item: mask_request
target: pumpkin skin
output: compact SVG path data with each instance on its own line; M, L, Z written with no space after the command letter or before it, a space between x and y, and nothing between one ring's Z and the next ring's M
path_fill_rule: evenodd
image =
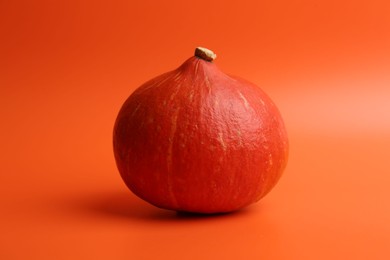
M200 213L218 213L235 211L259 200L273 188L281 176L287 163L288 153L288 140L286 130L278 109L267 95L257 86L245 80L224 74L213 62L195 56L188 59L177 69L159 76L147 82L133 92L123 105L115 122L113 139L115 160L122 179L131 191L144 200L158 207L171 210Z

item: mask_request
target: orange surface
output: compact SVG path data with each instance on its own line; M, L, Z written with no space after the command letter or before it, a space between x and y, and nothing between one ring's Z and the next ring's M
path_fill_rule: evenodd
M43 1L0 1L0 140L1 144L0 157L0 259L313 259L390 259L390 15L390 1L283 0L267 1L246 0L240 1ZM178 66L192 54L194 47L200 45L213 49L219 55L215 63L226 72L240 76L258 84L272 97L284 116L291 140L290 162L278 186L262 201L240 212L220 216L200 217L180 215L151 206L132 195L124 185L115 166L111 141L113 124L117 113L125 98L139 85L150 78Z

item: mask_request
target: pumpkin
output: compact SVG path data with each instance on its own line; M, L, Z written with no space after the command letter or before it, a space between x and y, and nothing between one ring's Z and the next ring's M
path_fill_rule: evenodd
M119 112L114 127L113 140L115 160L122 179L131 191L144 200L158 207L172 210L199 213L218 213L234 211L258 201L272 189L281 177L287 163L288 155L288 139L284 123L276 106L266 94L257 86L243 79L228 75L219 70L214 61L216 55L208 49L197 47L194 56L185 61L180 67L149 80L133 92L125 102Z

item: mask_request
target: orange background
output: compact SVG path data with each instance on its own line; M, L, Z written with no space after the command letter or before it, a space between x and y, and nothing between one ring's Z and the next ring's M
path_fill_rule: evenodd
M310 259L390 259L390 1L321 0L317 1L302 0L180 1L176 0L156 1L0 1L0 140L1 144L0 159L0 259ZM289 131L291 146L289 164L281 181L271 193L259 203L233 214L205 217L183 216L151 206L132 195L120 179L112 153L112 128L118 110L129 94L138 86L150 78L177 67L190 56L198 44L212 49L219 55L215 63L225 72L243 77L261 86L273 99L280 109Z

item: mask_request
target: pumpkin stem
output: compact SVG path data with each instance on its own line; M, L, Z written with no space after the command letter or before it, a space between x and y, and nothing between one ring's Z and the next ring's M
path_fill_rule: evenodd
M217 56L214 52L206 48L201 47L197 47L195 50L195 56L202 59L207 61L212 62Z

